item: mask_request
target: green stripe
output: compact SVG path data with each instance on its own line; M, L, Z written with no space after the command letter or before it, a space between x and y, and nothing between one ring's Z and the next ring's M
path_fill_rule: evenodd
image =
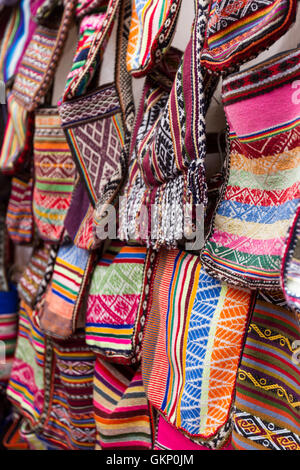
M289 170L279 171L275 173L265 174L259 175L249 172L242 170L231 169L228 184L230 186L236 186L240 188L247 188L261 190L285 190L289 188L298 182L300 178L300 166Z

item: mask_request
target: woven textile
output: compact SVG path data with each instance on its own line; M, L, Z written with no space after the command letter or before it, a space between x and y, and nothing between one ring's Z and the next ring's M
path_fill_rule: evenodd
M10 377L16 345L17 331L17 326L18 320L17 316L18 308L18 298L15 286L11 283L9 291L0 291L0 366L0 393L5 388Z
M6 82L16 73L24 52L36 28L36 24L33 19L39 7L40 7L44 0L21 0L12 10L10 18L5 29L5 32L1 42L0 63L1 78Z
M104 4L101 12L85 16L81 21L78 42L71 70L67 78L63 100L65 101L84 94L88 90L88 86L94 76L95 72L100 64L101 59L112 29L118 6L120 0L107 0Z
M300 344L300 334L295 313L284 308L264 301L259 298L256 303L248 332L241 363L239 368L236 393L234 419L233 446L238 449L247 450L300 450L300 383L299 358L295 357L294 349Z
M29 177L30 178L12 177L11 188L11 192L7 209L6 218L6 225L10 239L15 243L29 243L32 241L33 231L33 217L32 208L33 186L33 178Z
M262 51L270 47L278 39L285 34L291 25L295 21L296 15L297 0L243 0L239 1L225 0L214 0L211 4L203 51L201 57L201 61L204 66L215 71L227 72L235 66L237 66L246 61L251 59Z
M5 129L4 137L1 149L0 158L0 166L1 172L6 172L10 173L13 171L17 161L25 147L26 139L26 135L28 124L28 112L23 107L18 104L11 93L10 93L7 98L8 117Z
M93 256L86 250L81 249L71 244L67 244L60 247L58 251L51 280L49 284L44 298L41 303L38 313L41 329L51 336L62 338L69 337L76 329L78 325L78 317L89 279Z
M24 271L22 276L18 284L18 293L21 299L25 301L28 306L34 308L36 301L37 294L40 284L42 281L48 264L50 251L50 246L42 243L37 246L36 247L28 264Z
M221 447L227 441L230 430L230 414L235 385L236 376L249 314L252 306L252 297L250 291L229 286L214 279L205 273L199 262L199 257L182 251L161 249L158 255L151 282L147 321L143 343L142 367L143 379L147 396L152 405L164 414L168 421L195 441L211 448Z
M209 237L202 254L202 261L209 272L228 282L253 288L257 287L275 289L280 286L280 270L286 234L300 199L300 129L299 125L300 105L294 100L292 83L300 76L299 50L293 50L249 70L234 75L226 79L223 84L223 99L229 127L229 145L226 180Z
M97 357L95 365L94 382L94 393L93 397L94 409L94 415L97 429L96 450L146 450L152 448L152 444L150 420L148 404L143 385L141 372L125 366L109 364Z
M93 407L93 381L95 357L86 345L84 338L84 333L78 333L69 339L60 341L56 339L53 343L53 358L51 382L49 386L50 396L50 404L45 424L39 432L39 436L48 446L53 445L57 448L65 450L94 450L96 434Z
M57 28L38 25L35 30L30 42L26 49L15 78L13 86L13 94L16 100L27 110L31 111L39 105L49 89L52 83L55 71L59 61L71 24L75 4L75 0L65 0L65 6L60 25Z
M89 197L85 184L81 177L80 177L75 186L73 192L70 206L65 219L64 225L70 238L77 247L89 250L97 247L97 241L94 235L93 220L94 222L94 209Z
M44 374L45 352L45 338L42 332L33 324L32 317L32 311L24 301L20 301L19 320L17 344L13 365L7 389L7 395L9 399L19 410L22 415L28 418L33 425L37 424L42 414L44 403Z
M137 326L144 311L140 308L140 301L143 285L147 251L145 247L133 245L126 245L122 242L112 241L108 250L101 256L93 273L87 304L86 329L86 342L94 351L111 361L125 363L135 359L135 349L140 331Z
M91 201L94 206L102 195L105 187L110 181L112 177L120 182L123 175L121 157L121 152L124 140L123 129L123 125L118 95L116 89L113 85L106 85L93 92L80 98L62 104L59 110L63 125L69 145L86 186Z
M176 25L177 19L181 4L181 0L160 0L156 1L134 0L132 6L132 14L127 53L127 67L131 74L136 77L145 76L155 64L159 62L168 49L172 40Z
M207 206L207 187L205 178L204 159L206 152L205 116L215 78L205 74L203 69L199 66L201 49L206 21L208 2L201 0L196 2L196 15L192 35L178 68L180 54L171 48L159 66L152 73L167 76L164 84L169 92L163 96L158 76L154 85L149 76L145 87L142 101L131 147L131 164L128 184L125 189L125 200L120 213L120 227L122 238L141 240L148 246L158 247L162 245L176 246L177 242L183 239L186 233L185 220L185 209L190 205L193 209L197 205ZM156 119L150 124L148 117L154 118L156 112ZM172 79L177 69L177 72L171 89ZM149 228L142 229L146 222ZM167 102L163 101L165 96L168 96Z
M156 434L156 438L154 446L154 450L159 450L163 451L170 450L189 450L193 451L206 450L210 450L206 447L198 444L189 439L183 434L165 420L163 416L160 415L158 418ZM233 450L230 443L221 448L223 450Z
M300 321L300 206L299 204L294 219L289 230L288 236L286 240L286 246L282 260L281 273L281 283L286 300L289 306L297 312L299 321Z
M3 291L7 292L9 289L8 275L9 273L8 268L8 264L11 253L9 242L7 235L7 231L5 225L5 205L0 205L0 292Z
M64 221L71 201L72 193L74 186L76 169L73 161L72 156L60 124L60 119L56 108L47 108L43 109L39 109L36 113L34 140L34 157L35 181L33 199L33 211L35 223L40 237L43 241L57 242L61 239L64 228Z
M79 0L76 5L76 11L75 9L76 17L78 18L82 18L82 17L87 15L92 12L104 9L107 5L107 0Z

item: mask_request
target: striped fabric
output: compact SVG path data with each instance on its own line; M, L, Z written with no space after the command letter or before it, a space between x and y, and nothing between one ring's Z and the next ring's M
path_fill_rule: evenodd
M3 291L0 292L0 393L5 388L9 379L11 372L15 350L16 344L17 334L18 318L17 314L18 310L18 298L15 286L11 283L10 288L7 292Z
M299 323L300 321L300 205L299 205L295 214L295 216L290 228L286 241L286 245L281 267L281 283L286 300L289 306L297 312Z
M76 18L81 18L86 15L93 11L97 11L104 7L107 3L107 0L78 0L76 6L75 15L76 13Z
M75 0L66 0L64 3L64 10L60 20L60 24L50 24L49 27L38 25L26 49L15 78L12 90L14 97L23 107L29 111L33 110L42 102L44 97L47 93L53 81L54 76L71 24L73 12L75 5Z
M5 129L4 139L2 144L0 156L0 167L1 171L11 173L14 169L14 167L25 145L26 140L26 136L28 113L23 107L18 104L10 92L7 98L8 117Z
M213 448L222 447L227 440L230 429L230 412L235 386L235 381L248 319L252 304L252 297L250 291L233 287L212 278L201 267L198 256L183 251L163 249L159 252L150 287L151 296L148 308L148 314L143 345L142 367L143 379L147 396L153 406L162 412L168 422L200 444Z
M46 444L64 450L94 450L96 434L93 407L93 381L95 356L85 344L84 333L79 332L70 339L60 341L56 339L53 343L53 360L51 382L49 387L50 399L50 404L46 421L38 435Z
M7 389L7 395L9 399L18 409L21 414L29 419L32 425L37 424L43 411L44 401L44 390L45 338L42 332L33 324L32 317L32 309L23 301L20 302L19 321L17 345L11 373Z
M97 357L95 365L94 382L94 393L93 398L95 419L97 432L96 443L96 450L144 450L151 449L152 445L151 430L148 404L144 390L141 373L140 371L135 371L127 366L115 365L108 363Z
M181 0L160 0L156 1L138 0L133 0L132 5L132 15L130 27L129 40L127 52L127 68L129 72L136 77L145 76L155 64L161 60L162 56L168 49L172 40L181 3Z
M11 190L6 216L6 225L10 239L15 243L29 243L32 241L33 229L32 199L33 193L33 178L12 177Z
M86 342L96 353L116 362L130 362L135 352L136 334L137 330L136 326L139 320L138 315L140 311L139 306L141 293L143 286L143 276L146 259L147 249L141 246L129 245L114 240L107 251L99 260L93 274L87 304L86 327Z
M34 140L34 157L35 179L33 198L33 214L39 236L45 241L54 242L60 241L64 228L64 222L71 200L75 179L75 164L60 124L60 119L56 108L44 108L38 110L36 114Z
M233 447L240 450L300 450L300 379L299 358L295 352L300 343L300 334L296 314L284 308L264 301L259 298L256 303L248 333L238 374L235 404L233 440Z
M48 286L45 297L40 306L38 315L40 319L40 323L41 327L48 335L60 338L68 337L75 331L83 297L85 293L86 285L89 279L92 257L87 250L80 249L72 244L60 246L55 263L51 281Z
M297 0L245 0L233 2L232 0L212 0L205 40L204 47L202 52L201 61L204 66L215 71L226 71L252 58L262 51L268 48L278 39L285 34L291 25L295 20L296 14Z
M156 438L154 448L154 450L168 451L181 450L188 450L192 451L209 450L207 447L198 444L194 442L187 437L174 427L167 422L163 416L159 415L157 422ZM223 450L233 450L230 442L221 449Z
M300 50L293 50L249 70L228 77L223 83L223 98L229 129L229 137L230 149L227 164L227 181L217 211L211 233L202 255L202 261L211 274L232 283L244 286L277 289L280 284L280 271L285 239L288 229L300 200L300 104L294 100L292 83L300 77Z
M80 24L78 42L70 73L68 75L64 93L63 101L69 100L77 96L81 96L86 92L91 81L99 65L108 40L110 36L118 5L120 0L108 0L101 3L100 12L84 16Z
M29 0L20 0L17 6L13 7L10 19L5 29L5 32L1 43L0 60L0 72L2 76L1 78L6 82L16 73L24 52L29 42L36 27L36 24L33 19L38 9L45 0L39 0L35 1Z
M41 282L43 278L48 264L50 253L50 246L42 243L37 246L36 247L28 264L24 271L22 276L18 284L18 293L21 299L25 301L30 307L34 308L36 300L37 293Z

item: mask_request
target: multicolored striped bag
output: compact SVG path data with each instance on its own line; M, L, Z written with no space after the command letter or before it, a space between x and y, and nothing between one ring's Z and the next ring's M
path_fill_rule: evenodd
M7 388L7 395L12 404L17 407L21 415L29 419L33 427L37 426L42 416L44 405L44 377L45 355L46 346L44 334L33 324L31 308L23 301L21 301L19 312L19 321L17 343L12 369Z
M233 418L234 423L233 434L233 447L238 450L300 450L300 366L299 353L300 338L299 325L295 313L284 307L267 302L263 298L258 298L249 328L238 374L236 389L235 408Z
M68 338L75 332L77 328L84 326L86 320L80 317L80 313L84 313L82 310L82 304L87 291L93 264L94 256L87 251L79 248L70 243L59 247L53 271L52 277L45 294L39 304L37 315L40 327L47 335L59 338Z
M41 242L36 245L30 260L21 277L17 286L19 297L26 302L26 304L34 309L36 302L38 290L43 279L49 260L51 246Z
M277 40L287 32L289 28L295 20L296 16L297 0L244 0L240 1L224 0L216 0L211 3L208 23L206 31L203 51L201 55L201 64L211 70L225 73L247 61L252 59L262 51L269 48Z
M36 23L34 20L36 14L41 5L43 4L44 0L20 0L17 5L13 7L9 21L5 29L4 35L1 42L0 59L0 68L1 78L6 82L14 76L18 69L21 60L29 42L36 28Z
M71 24L75 7L75 0L64 0L64 7L62 15L58 14L59 9L53 12L48 19L48 26L42 25L37 26L27 47L17 71L12 90L13 95L15 99L22 107L28 111L32 111L41 103L51 86L57 66L65 44Z
M248 323L253 307L253 296L249 290L232 287L209 276L201 265L198 256L183 251L161 249L158 253L151 280L146 324L143 343L142 366L143 380L147 397L152 405L166 417L167 421L196 443L213 449L223 447L228 440L231 430L231 417L236 378Z
M35 180L33 198L33 211L34 219L39 237L46 242L59 242L63 235L65 218L71 202L72 192L74 187L76 171L75 164L63 132L57 108L41 108L36 111L34 139L34 158Z
M288 233L284 254L282 259L281 272L281 284L287 303L298 314L298 318L300 322L300 204L296 211L295 216Z
M69 450L94 450L96 437L93 403L93 382L95 359L94 355L87 346L85 342L84 332L77 332L72 338L63 340L55 340L52 347L53 357L51 378L46 390L49 394L49 405L47 409L47 416L44 425L39 430L37 435L48 447L54 445L56 449Z
M205 175L204 160L206 153L205 117L212 91L217 83L216 78L199 67L201 49L204 37L209 2L205 0L195 0L196 15L191 38L181 60L179 52L170 49L158 67L152 71L145 86L144 93L134 131L131 148L129 179L124 191L125 200L120 211L120 225L121 237L126 240L141 240L148 246L156 248L164 245L174 247L187 236L188 230L192 230L197 207L203 212L207 204L207 187ZM186 212L191 212L191 222L187 223ZM162 85L160 77L164 75L165 79ZM148 117L154 120L149 123ZM201 223L199 215L197 222ZM142 228L147 223L147 229Z
M300 200L300 102L295 100L293 84L300 76L300 48L276 56L259 65L228 77L223 83L223 101L229 127L227 166L224 186L211 229L201 256L205 268L212 276L241 286L274 290L280 288L280 270L286 235Z
M94 377L94 393L93 397L94 411L97 432L95 450L148 450L152 448L152 434L149 407L143 385L141 372L127 366L110 364L97 357L96 359Z
M160 0L156 1L138 0L133 0L132 5L132 12L127 53L127 70L135 77L140 77L144 76L159 62L170 46L176 27L177 20L181 5L181 0Z
M105 253L100 256L92 277L87 303L86 326L86 342L95 352L110 361L126 364L135 363L141 359L141 346L143 335L143 328L145 321L145 286L147 282L147 272L153 258L148 257L146 247L120 242L114 239Z
M9 236L12 241L17 244L30 243L32 242L34 229L33 220L32 204L33 192L33 178L29 175L23 176L16 176L12 178L11 187L11 192L8 204L6 216L6 225Z
M10 376L12 367L16 344L18 324L18 297L16 287L11 283L8 291L1 291L0 294L0 392L5 390L7 384Z

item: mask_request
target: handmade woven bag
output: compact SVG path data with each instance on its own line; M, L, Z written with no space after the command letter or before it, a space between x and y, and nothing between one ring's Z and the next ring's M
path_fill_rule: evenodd
M95 364L95 369L93 382L94 388L93 398L94 412L94 417L97 429L95 450L118 450L122 451L129 450L148 450L152 448L152 440L151 421L148 402L145 393L142 380L141 371L125 366L107 363L97 356Z
M295 313L283 306L277 305L259 297L256 302L248 332L240 366L239 367L236 388L235 408L233 418L234 423L232 444L235 449L240 450L300 450L300 359L299 351L300 341L299 325Z
M153 259L148 256L146 247L120 242L114 239L104 254L100 256L92 277L87 303L86 326L86 342L95 352L110 361L126 364L135 363L141 359L141 346L143 335L143 329L145 321L145 287L148 282L148 271Z
M44 377L45 355L46 347L44 334L33 324L32 317L32 309L21 300L19 312L19 321L17 343L12 369L7 388L7 395L12 404L16 407L22 415L29 419L32 426L36 427L42 416L44 405Z
M76 170L74 162L63 131L61 128L61 123L57 108L40 108L36 112L34 139L34 160L35 180L33 196L33 213L36 226L40 238L47 242L59 242L63 235L65 218L70 205L75 179Z
M96 432L93 403L93 381L95 362L95 357L85 343L84 332L78 331L72 338L61 340L54 340L51 347L53 357L51 365L51 375L45 390L49 395L49 404L44 425L38 429L37 435L46 445L62 450L93 450L96 442Z
M0 392L4 392L6 388L11 372L15 352L18 324L18 297L16 287L10 283L8 291L0 291L0 353L1 357L0 368Z
M131 165L129 179L124 191L124 199L120 211L120 237L127 240L131 238L142 240L148 246L158 247L162 245L174 246L186 236L185 212L189 206L194 214L189 229L195 220L196 205L203 209L207 206L207 189L205 176L204 161L206 154L205 116L211 93L217 82L213 75L204 73L203 69L199 67L201 50L207 17L208 2L201 0L195 2L196 14L191 38L180 62L172 85L172 77L176 61L174 51L170 49L161 64L150 73L149 81L152 74L162 75L166 66L167 84L167 93L162 94L164 87L148 86L145 91L138 116L145 115L137 121L131 148ZM150 94L150 87L158 93ZM150 123L147 119L149 115L154 121ZM146 222L147 228L142 227ZM149 108L153 106L153 111Z
M119 9L117 39L117 46L114 83L104 85L76 98L63 102L59 108L63 128L83 182L85 187L79 182L75 190L69 212L65 224L67 231L77 246L88 249L95 248L99 243L93 229L93 210L98 202L101 206L101 216L105 211L106 204L117 205L117 196L126 173L126 156L134 115L134 110L130 76L127 72L125 63L128 38L127 24L130 17L130 4L129 0L123 0ZM102 38L97 47L103 54L110 31L104 21L95 26L94 35ZM77 93L85 92L88 84L82 77ZM83 197L84 204L81 208L80 220L77 207L78 197ZM93 68L93 76L99 69L100 63L94 63ZM94 46L88 44L84 50L88 55ZM81 73L75 66L74 73ZM86 195L90 198L89 204Z
M18 69L25 50L33 35L37 25L34 19L41 5L43 4L44 0L21 0L17 5L13 6L9 20L6 26L4 34L1 42L0 59L0 74L5 83L14 76Z
M7 209L6 218L6 225L10 239L16 244L31 243L34 229L32 208L33 188L33 178L27 175L18 177L16 176L12 178L11 188L11 192Z
M297 0L245 0L241 1L223 0L217 0L211 3L203 50L201 56L201 61L202 65L211 70L226 73L242 64L242 63L252 59L262 51L269 48L277 40L286 33L296 18Z
M135 77L140 77L144 76L159 62L167 51L172 41L176 26L177 20L181 5L181 0L166 0L150 1L142 0L143 1L133 0L132 5L132 12L127 53L127 70Z
M296 211L295 216L289 230L281 266L281 284L285 298L288 304L298 314L298 318L300 322L300 204Z
M300 104L294 97L295 90L291 84L300 77L300 50L296 49L271 59L257 66L228 77L223 83L223 100L228 123L228 146L225 181L212 226L201 256L205 268L210 274L230 283L252 288L277 289L280 285L280 269L286 235L300 199L300 155L299 150L300 140Z
M26 49L15 78L12 90L13 95L15 99L22 107L28 111L32 111L40 104L47 93L53 81L55 71L62 53L72 21L75 5L75 0L65 0L64 7L62 15L58 15L58 20L54 12L48 19L49 26L43 25L38 25Z
M143 343L142 372L146 394L151 404L164 415L169 423L195 442L210 448L221 448L227 443L231 430L231 417L236 378L247 326L253 306L253 296L250 290L236 288L216 280L206 273L200 263L198 256L179 250L167 250L163 248L158 253L150 283L150 295Z
M80 249L71 243L59 247L51 279L44 295L39 303L37 315L40 327L47 335L59 338L69 338L79 327L84 325L85 319L80 317L80 313L85 313L82 309L82 304L87 291L94 259L93 255L86 250Z

